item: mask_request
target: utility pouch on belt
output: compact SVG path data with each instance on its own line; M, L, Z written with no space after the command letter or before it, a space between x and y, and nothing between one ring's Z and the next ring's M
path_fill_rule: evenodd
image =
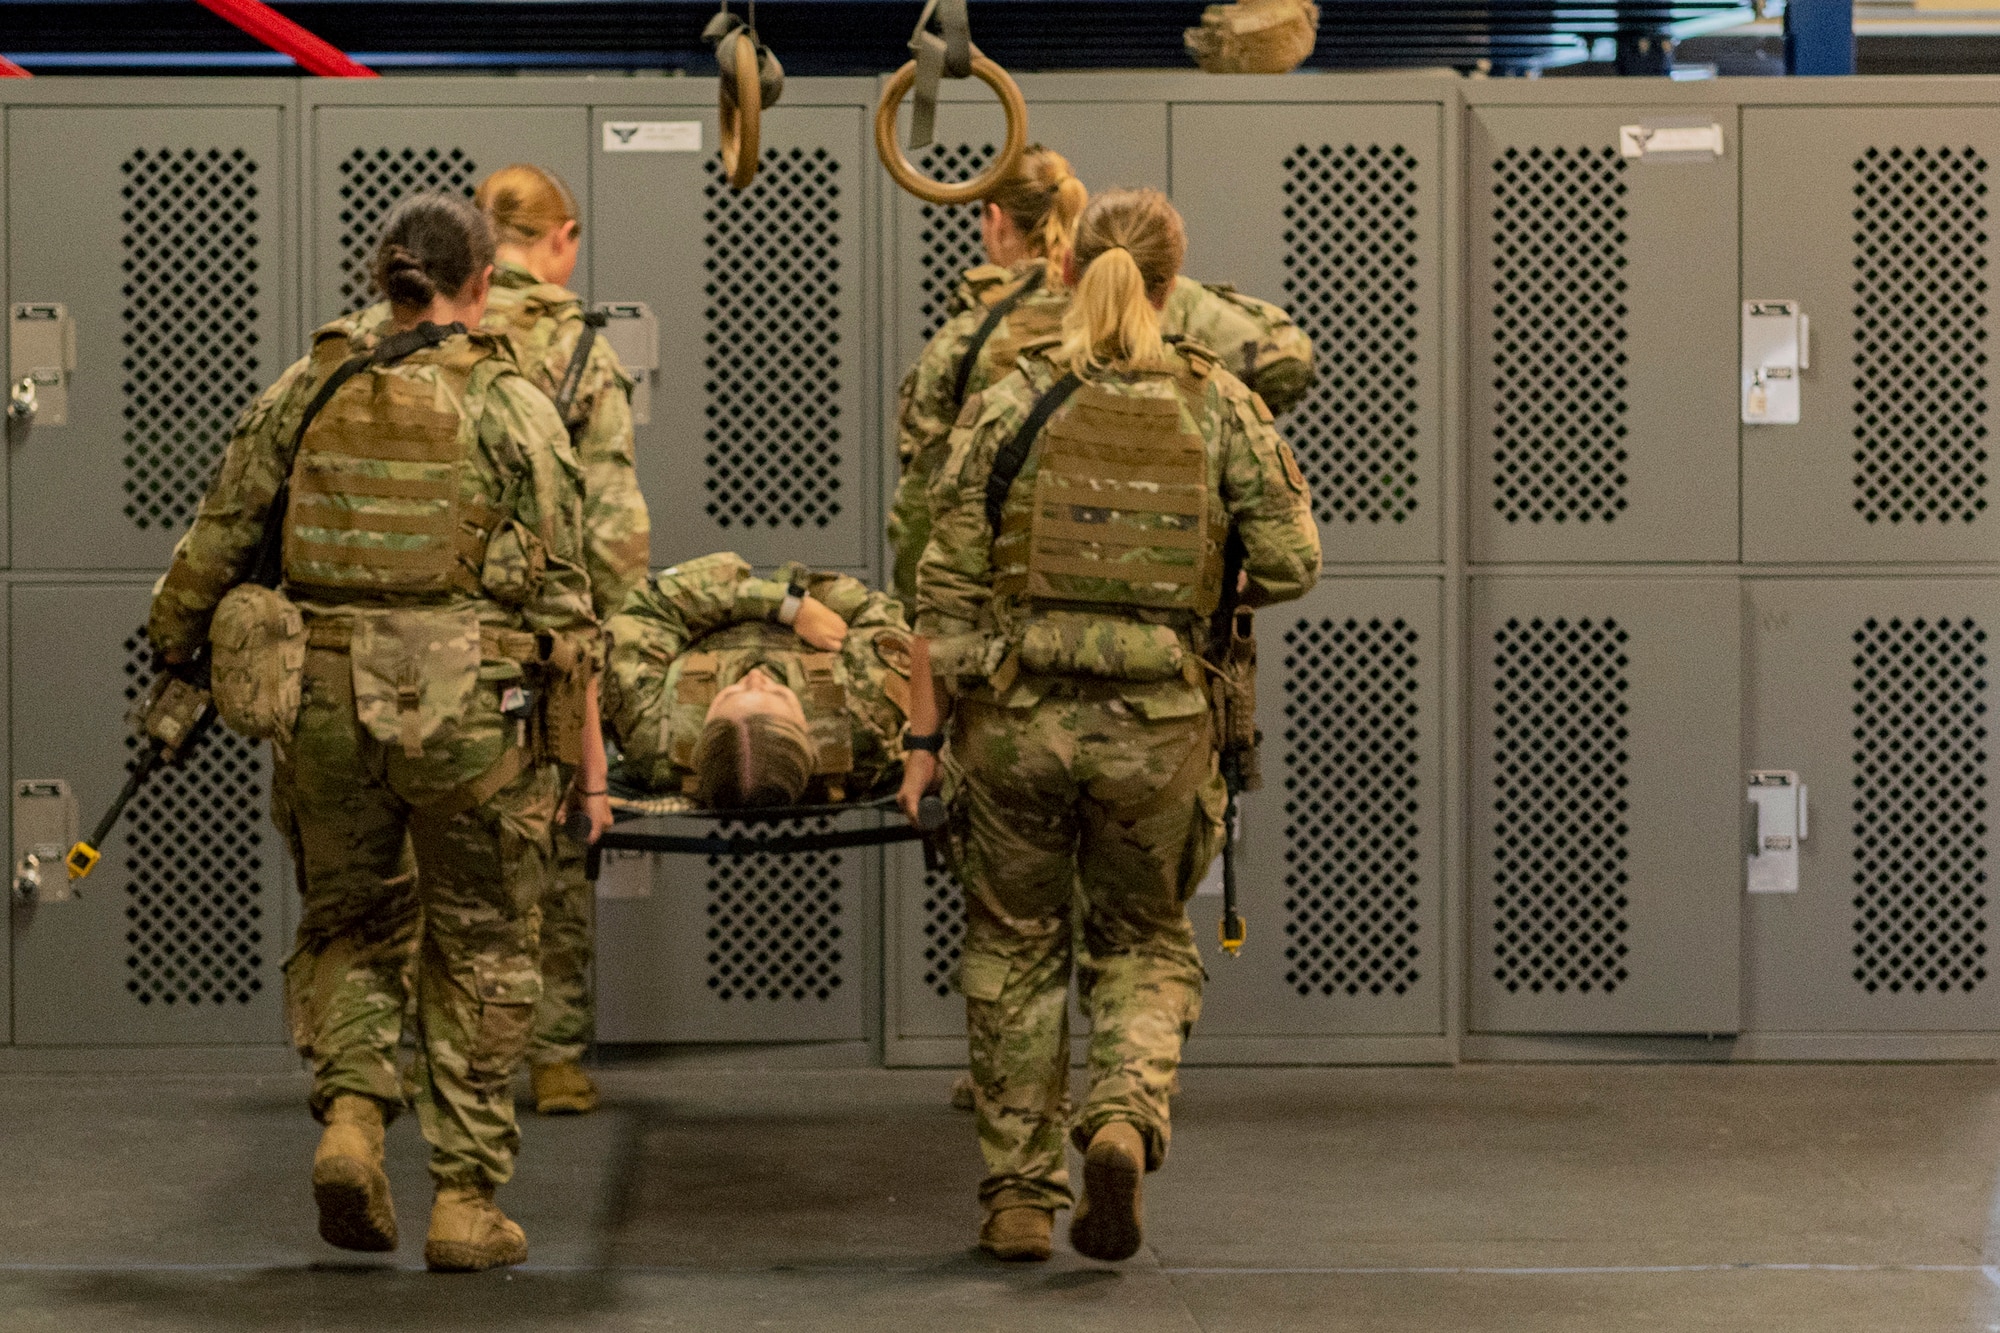
M231 730L253 740L290 741L301 705L303 670L307 646L307 630L299 607L277 590L253 583L239 585L224 596L211 621L211 683L217 714Z
M463 718L476 687L482 654L480 627L475 608L454 611L410 609L359 612L354 618L351 648L352 679L358 720L380 743L399 745L407 757L421 757L426 742Z
M1019 667L1033 673L1076 675L1140 682L1158 681L1184 676L1188 655L1178 634L1170 626L1144 623L1124 618L1049 610L1028 623L1019 644Z
M595 667L587 645L579 636L544 632L536 635L542 689L544 760L572 766L581 765L587 689Z

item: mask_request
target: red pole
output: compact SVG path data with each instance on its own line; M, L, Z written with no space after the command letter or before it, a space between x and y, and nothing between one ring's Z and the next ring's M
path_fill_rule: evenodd
M0 78L32 78L31 72L0 55Z
M196 0L205 8L271 48L291 57L301 68L312 74L329 77L378 77L376 72L360 64L333 46L258 0Z

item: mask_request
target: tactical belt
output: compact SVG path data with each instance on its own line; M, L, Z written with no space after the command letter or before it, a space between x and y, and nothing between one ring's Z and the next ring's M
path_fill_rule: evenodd
M525 664L539 662L541 658L536 634L482 625L480 632L482 652L489 657ZM342 653L351 651L353 622L350 618L329 616L314 619L307 625L307 647Z
M1046 272L1046 268L1038 268L1013 291L995 303L989 310L966 349L955 378L953 402L962 409L965 402L970 378L983 349L1003 319L1019 306L1024 299L1040 287Z
M1067 372L1040 397L1019 430L996 455L986 486L985 510L989 525L995 537L999 536L1007 498L1037 438L1051 416L1081 387L1082 381L1074 372Z

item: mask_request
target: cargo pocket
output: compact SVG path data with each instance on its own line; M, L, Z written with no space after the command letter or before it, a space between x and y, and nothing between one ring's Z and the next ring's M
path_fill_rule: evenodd
M961 955L958 980L961 992L969 999L985 1002L998 1001L1004 993L1011 966L1011 960L1003 956L969 951Z
M478 1011L472 1027L472 1044L467 1056L468 1080L476 1086L492 1088L506 1085L526 1053L542 982L535 971L517 972L487 964L475 965Z
M1181 869L1179 895L1183 905L1191 898L1224 846L1228 795L1224 779L1218 774L1210 777L1197 792L1190 832Z

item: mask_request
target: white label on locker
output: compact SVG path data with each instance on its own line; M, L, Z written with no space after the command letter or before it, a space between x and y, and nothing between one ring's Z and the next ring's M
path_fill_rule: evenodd
M636 851L608 849L602 853L599 877L595 886L595 897L600 900L633 900L649 898L653 895L653 878L656 856Z
M1724 134L1721 124L1708 123L1698 125L1656 126L1635 124L1622 126L1620 132L1621 154L1628 159L1663 160L1716 160L1724 155Z
M661 121L607 122L603 124L602 150L606 152L682 152L699 153L702 149L702 127L700 121Z

